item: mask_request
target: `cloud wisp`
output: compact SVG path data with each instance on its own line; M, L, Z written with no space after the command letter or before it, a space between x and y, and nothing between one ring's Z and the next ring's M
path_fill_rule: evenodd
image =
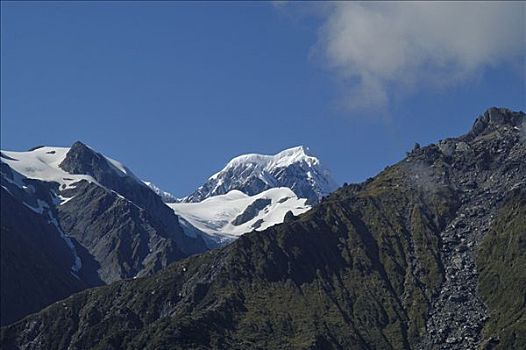
M520 2L358 2L335 2L323 9L323 23L319 31L319 39L314 49L315 56L322 58L325 66L335 74L343 89L345 105L352 109L366 109L385 110L393 100L422 88L433 88L461 83L482 73L489 68L505 64L518 64L524 71L526 48L526 3Z

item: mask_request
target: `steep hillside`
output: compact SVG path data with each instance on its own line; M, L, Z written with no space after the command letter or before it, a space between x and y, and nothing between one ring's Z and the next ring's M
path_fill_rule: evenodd
M492 349L526 349L526 298L525 294L526 276L526 193L524 184L505 198L505 203L499 211L496 221L484 239L477 254L477 262L480 272L480 283L479 288L480 294L489 309L489 318L483 330L484 341L485 347Z
M100 285L122 279L151 274L174 261L207 249L205 242L199 237L189 237L184 233L174 212L162 202L161 198L140 181L123 165L96 152L78 141L70 148L42 147L26 152L2 152L1 159L2 211L2 224L1 229L2 251L11 252L0 257L2 269L2 324L15 320L83 288ZM40 293L33 283L45 279L48 292ZM41 254L28 255L40 246L42 250ZM59 268L60 274L49 276ZM31 302L26 303L27 295L31 295ZM32 277L38 274L39 278L34 281ZM38 256L41 261L32 261Z
M0 318L1 324L6 324L16 321L24 316L38 311L51 303L64 298L87 287L87 283L78 278L72 271L72 263L75 259L68 245L64 243L58 228L41 215L34 212L13 198L7 190L1 188L0 234Z

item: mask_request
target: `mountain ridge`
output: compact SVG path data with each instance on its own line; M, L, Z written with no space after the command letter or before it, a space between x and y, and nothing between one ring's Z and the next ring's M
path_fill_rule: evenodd
M2 227L2 245L11 255L13 261L7 261L6 255L1 255L2 268L12 271L2 285L2 300L1 323L10 322L27 314L25 312L38 310L21 307L17 310L9 308L11 304L21 305L20 298L32 299L32 305L44 306L82 288L92 287L122 279L153 273L171 262L208 249L201 237L189 237L184 233L174 212L152 191L119 162L107 158L77 141L71 148L51 147L39 147L27 152L15 152L1 151L2 216L6 214L7 208L21 206L33 211L39 216L28 216L29 223L6 220ZM26 269L24 250L33 249L31 241L27 239L14 240L8 233L13 232L21 236L38 236L33 231L43 225L42 220L51 224L54 230L42 229L53 236L49 240L60 239L63 244L48 245L42 244L43 252L50 260L47 264L65 275L72 273L80 282L72 283L76 288L65 288L63 293L54 293L55 299L50 295L41 295L30 289L17 290L17 284L29 285L25 279L31 278ZM48 281L62 282L48 275ZM65 259L55 259L53 255L63 255ZM19 247L18 243L24 244L27 248ZM50 289L55 290L57 286L51 285ZM73 254L64 254L65 249ZM34 264L33 269L37 269L38 265Z
M504 277L520 286L526 283L520 259L526 258L526 246L519 244L503 265L476 255L489 249L496 256L506 255L507 245L498 242L526 240L521 214L525 209L526 148L522 127L526 118L525 113L490 109L481 117L495 120L492 114L506 114L513 123L493 123L492 128L415 149L405 158L364 183L344 186L323 200L311 210L264 231L245 234L230 245L174 263L156 275L131 281L121 281L105 287L79 293L15 324L2 328L0 344L7 349L35 344L55 348L197 348L333 349L408 348L466 349L486 344L498 349L526 347L524 304L517 315L516 305L506 303L501 294L508 300L520 299L522 291L490 282ZM500 316L514 313L515 323L509 324ZM504 223L512 219L514 230L507 230ZM458 286L466 289L459 295Z

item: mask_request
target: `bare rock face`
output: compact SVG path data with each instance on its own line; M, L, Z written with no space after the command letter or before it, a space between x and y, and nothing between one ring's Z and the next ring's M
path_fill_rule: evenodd
M245 223L251 220L256 217L259 212L271 203L271 199L262 198L257 199L251 204L238 216L232 221L232 225L240 225Z
M524 124L524 120L523 113L510 111L509 109L492 107L488 109L485 113L477 118L470 133L472 137L482 136L491 132L506 128L522 128Z
M456 187L460 203L455 215L439 236L442 243L440 254L445 275L444 281L432 301L426 326L427 332L419 346L423 349L467 349L479 346L482 338L482 330L491 313L478 291L479 273L476 261L479 247L495 222L498 215L498 211L506 197L516 189L526 187L526 146L521 137L525 121L524 113L513 112L506 109L491 108L476 120L472 130L464 137L442 141L439 146L447 156L448 166L444 168L444 176ZM418 153L412 156L423 161L427 159L425 154Z
M120 169L111 163L107 158L81 143L77 141L68 152L60 167L72 174L83 174L92 176L99 185L84 181L67 194L74 198L59 207L59 215L66 231L82 243L101 265L102 279L107 283L121 279L144 275L155 271L171 262L193 254L207 250L206 243L199 237L190 237L185 235L174 212L150 188L137 178L126 168Z
M156 215L159 220L170 226L178 227L172 210L165 205L159 196L140 180L136 178L128 168L119 169L101 154L96 152L80 142L75 142L70 149L62 163L59 166L64 170L71 174L83 174L92 176L98 183L107 189L115 192L142 208L147 210Z

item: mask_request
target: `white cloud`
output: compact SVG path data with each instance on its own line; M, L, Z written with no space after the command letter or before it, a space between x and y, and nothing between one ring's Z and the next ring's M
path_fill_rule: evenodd
M323 23L319 33L319 39L314 52L322 57L324 63L337 77L342 85L346 103L351 108L383 109L388 107L392 100L417 89L457 84L483 73L486 69L504 64L518 64L521 70L525 70L526 40L526 4L521 2L365 2L336 2L323 9Z

